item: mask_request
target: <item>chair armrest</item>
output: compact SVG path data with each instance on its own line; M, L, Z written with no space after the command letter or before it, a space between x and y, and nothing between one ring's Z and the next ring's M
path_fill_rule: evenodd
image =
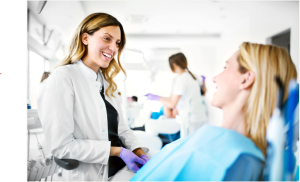
M72 159L59 159L55 157L54 156L54 160L56 164L62 168L67 170L71 170L76 169L79 165L79 161Z

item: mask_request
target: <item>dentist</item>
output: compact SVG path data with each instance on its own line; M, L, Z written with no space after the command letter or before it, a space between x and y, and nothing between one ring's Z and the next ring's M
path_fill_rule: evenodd
M55 157L62 159L74 159L80 162L78 168L70 171L63 170L63 179L67 181L96 181L101 178L103 181L120 180L127 181L139 170L139 166L143 165L149 160L145 153L147 153L149 149L139 142L124 120L120 103L116 90L117 86L113 79L121 70L125 73L125 71L120 63L120 56L125 45L126 40L124 31L120 22L111 15L103 13L95 13L86 17L81 23L76 30L71 43L68 56L61 62L48 79L38 98L38 110L45 136L45 141L47 146ZM114 55L118 55L116 60Z

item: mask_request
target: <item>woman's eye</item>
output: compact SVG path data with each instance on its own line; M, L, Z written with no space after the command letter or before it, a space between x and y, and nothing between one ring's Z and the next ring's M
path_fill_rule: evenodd
M109 41L110 41L110 39L106 37L104 37L104 40Z
M120 44L121 43L116 43L119 48Z

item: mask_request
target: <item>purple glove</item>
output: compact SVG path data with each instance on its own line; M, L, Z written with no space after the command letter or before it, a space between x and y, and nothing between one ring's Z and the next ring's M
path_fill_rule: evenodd
M140 158L142 159L147 163L149 160L149 158L145 155L141 155ZM143 165L137 164L139 168L140 166L140 169Z
M203 82L205 82L205 78L207 77L201 75Z
M141 155L140 158L144 160L145 160L146 164L149 160L149 158L145 155Z
M147 96L147 100L157 100L158 101L160 97L156 95L150 94L152 93L149 93L144 96Z
M129 150L122 147L121 146L121 151L119 156L126 164L129 169L136 173L140 168L141 167L138 167L136 163L138 163L142 165L144 165L146 162L142 159L137 156L132 152Z

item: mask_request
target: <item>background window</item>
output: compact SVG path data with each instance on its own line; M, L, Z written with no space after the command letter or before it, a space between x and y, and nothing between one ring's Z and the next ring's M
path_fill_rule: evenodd
M36 102L38 94L40 81L45 68L45 61L43 57L30 50L29 51L29 61L28 59L29 67L28 73L29 75L29 99L31 103L31 109L37 109L37 104Z
M50 72L50 65L49 60L45 59L44 63L45 61L44 70L46 72Z
M44 26L31 12L28 14L29 18L29 25L28 30L30 35L42 45L44 45L44 37L43 32L44 34ZM48 31L47 33L49 34Z

